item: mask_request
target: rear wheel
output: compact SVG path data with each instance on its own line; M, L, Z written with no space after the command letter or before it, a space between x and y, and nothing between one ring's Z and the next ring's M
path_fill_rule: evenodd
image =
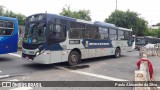
M68 64L71 66L78 64L78 63L80 60L80 56L78 52L76 51L71 51L71 53L69 55L68 60Z
M116 58L120 57L121 53L120 48L116 48L114 57Z

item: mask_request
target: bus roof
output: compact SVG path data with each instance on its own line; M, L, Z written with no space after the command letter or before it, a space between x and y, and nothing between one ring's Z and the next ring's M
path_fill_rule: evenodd
M108 23L97 21L93 23L95 24L95 25L108 28L112 28L116 29L117 28L114 24Z
M13 21L18 19L16 18L9 17L1 16L0 16L0 20L12 20Z
M27 17L27 18L32 16L39 15L47 15L48 20L49 19L52 19L53 17L57 18L71 21L76 22L87 24L94 25L100 27L104 27L108 28L117 29L128 31L132 31L132 29L129 29L120 27L116 27L114 24L102 22L98 21L92 22L78 19L65 16L57 15L57 14L43 13L36 13L38 14L34 14Z
M56 14L44 13L36 13L38 14L34 14L27 17L27 18L32 16L39 15L47 15L47 19L48 17L49 19L55 17L55 18L59 18L62 19L76 22L77 19L65 16L58 15Z
M76 22L87 24L88 24L99 26L97 22L97 25L94 23L96 22L87 21L74 18L65 16L58 15L56 14L44 13L36 13L38 14L34 14L27 17L27 18L33 16L38 15L42 14L40 15L45 15L46 14L48 16L46 17L50 19L54 17L57 18L71 21ZM102 24L101 23L101 25L102 25Z
M119 30L130 31L132 31L132 29L122 28L123 27L118 27Z

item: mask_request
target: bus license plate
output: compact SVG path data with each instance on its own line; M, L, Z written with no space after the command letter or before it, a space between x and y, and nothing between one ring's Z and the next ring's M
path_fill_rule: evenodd
M25 59L29 60L29 57L26 56Z

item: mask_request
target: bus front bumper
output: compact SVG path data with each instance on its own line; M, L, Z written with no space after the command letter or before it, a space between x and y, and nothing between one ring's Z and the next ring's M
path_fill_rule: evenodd
M22 56L22 59L26 61L37 63L42 64L50 64L50 54L46 52L44 53L43 53L39 55L32 55L24 54L23 52Z

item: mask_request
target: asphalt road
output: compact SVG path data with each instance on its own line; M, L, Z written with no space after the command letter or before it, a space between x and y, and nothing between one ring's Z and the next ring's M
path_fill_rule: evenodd
M133 81L134 79L134 71L137 70L136 62L139 60L138 53L139 55L138 51L134 51L132 52L128 52L123 55L119 58L114 58L110 56L106 57L96 58L92 59L88 59L82 60L82 63L78 64L79 65L72 67L66 65L68 64L64 63L60 63L48 65L36 64L34 63L21 60L21 58L17 56L9 54L4 55L0 55L0 80L3 81L17 80L20 81L119 81L126 80ZM51 87L49 88L45 88L45 90L118 90L131 90L134 88L128 87ZM3 90L44 90L44 88L24 88L26 89L20 88L21 89L15 88L0 88ZM20 52L15 53L16 55L20 55L22 51L18 51ZM158 73L155 74L158 75Z

